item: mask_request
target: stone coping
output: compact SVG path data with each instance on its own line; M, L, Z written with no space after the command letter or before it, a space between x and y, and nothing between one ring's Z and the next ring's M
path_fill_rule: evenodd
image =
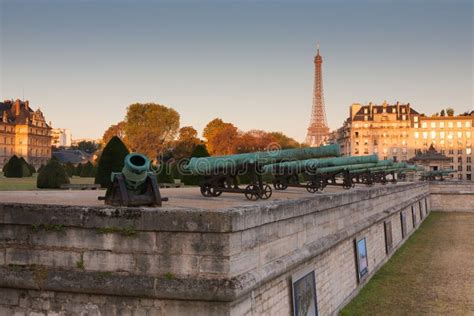
M48 204L16 203L2 203L0 198L0 223L21 225L50 224L87 228L116 227L123 228L132 227L138 231L152 231L218 233L235 232L240 231L269 223L309 214L315 212L332 209L357 202L367 200L394 193L424 186L428 186L428 183L402 183L394 185L390 184L371 187L361 187L351 190L334 193L318 194L310 196L304 195L298 198L293 199L258 201L261 203L249 204L243 201L241 206L224 207L219 209L189 208L165 206L161 208L151 208L147 207L135 208L100 206L81 206L73 205L69 206Z

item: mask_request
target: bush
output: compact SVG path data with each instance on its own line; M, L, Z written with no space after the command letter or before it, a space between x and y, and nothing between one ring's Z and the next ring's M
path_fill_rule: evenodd
M99 160L96 174L95 179L95 183L100 185L104 188L110 186L110 178L112 172L121 172L124 165L124 160L126 155L129 154L129 151L125 145L118 136L114 136L107 144L104 148Z
M70 162L69 162L64 165L64 168L69 177L73 177L76 171L76 167Z
M174 181L174 179L171 173L171 166L168 164L162 164L164 165L160 166L159 172L157 174L157 179L158 183L173 183Z
M37 188L59 188L63 184L69 184L70 182L69 178L65 170L61 164L56 159L51 159L43 169L40 172L37 179Z
M93 164L89 161L87 163L82 166L82 168L81 172L80 177L95 177L94 170L95 172Z
M9 159L4 169L4 176L10 178L19 178L23 177L23 165L21 160L15 155Z

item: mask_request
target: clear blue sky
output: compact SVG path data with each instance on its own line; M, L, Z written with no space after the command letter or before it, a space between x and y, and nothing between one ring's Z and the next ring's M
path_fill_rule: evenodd
M348 115L350 104L354 102L409 102L419 111L433 113L448 105L461 112L473 109L473 1L332 1L310 2L264 1L220 2L92 1L1 1L1 67L0 98L5 99L26 97L33 107L40 106L54 127L71 128L74 137L101 137L107 127L123 118L128 105L134 102L154 102L174 107L181 115L181 126L192 125L200 132L207 122L216 117L232 122L242 130L257 129L281 131L300 141L304 139L311 109L313 78L313 58L317 41L324 59L323 72L327 116L331 128L339 127Z

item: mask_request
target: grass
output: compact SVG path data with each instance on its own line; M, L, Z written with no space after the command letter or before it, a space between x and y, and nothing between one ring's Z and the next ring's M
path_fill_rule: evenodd
M472 283L474 276L474 242L472 236L474 229L474 213L448 213L432 212L418 230L409 239L376 274L352 301L341 311L340 315L389 315L426 314L465 315L474 309L474 287Z
M36 184L37 174L35 174L31 177L17 178L7 178L3 176L3 173L0 173L0 191L4 191L27 190L41 190L36 188ZM95 179L91 177L83 178L75 176L70 179L72 184L93 184ZM40 189L43 190L45 189Z

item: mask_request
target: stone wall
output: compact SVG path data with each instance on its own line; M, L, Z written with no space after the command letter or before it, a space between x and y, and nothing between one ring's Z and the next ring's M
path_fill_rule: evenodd
M442 211L463 211L474 212L474 183L471 181L434 181L430 183L430 199L433 210Z
M352 297L416 228L430 208L428 183L407 183L358 189L289 200L269 201L252 205L214 210L164 207L159 209L138 208L82 207L39 205L0 204L0 307L0 314L53 312L71 314L88 313L146 315L290 315L292 311L292 276L305 269L315 270L318 312L323 315L336 312ZM358 283L354 241L366 237L369 277ZM392 223L393 249L386 253L384 225L387 220ZM402 239L400 212L407 213L407 236ZM413 206L417 224L413 228L412 217Z

